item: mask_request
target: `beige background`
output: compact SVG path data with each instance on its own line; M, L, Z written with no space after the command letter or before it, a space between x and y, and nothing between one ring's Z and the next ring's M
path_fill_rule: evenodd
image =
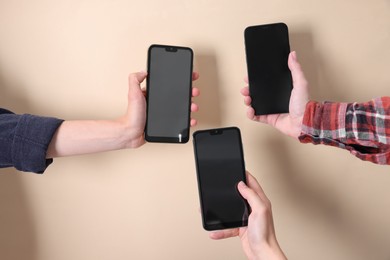
M323 146L303 145L267 126L252 122L245 117L246 108L239 93L246 71L243 40L245 26L282 21L289 25L292 50L296 50L309 80L312 99L340 101L365 101L377 96L389 95L390 77L390 0L273 1L171 0L160 1L90 0L16 0L12 1L0 0L0 105L21 113L31 113L68 119L111 118L121 115L126 107L127 73L145 69L147 47L154 43L182 45L192 47L195 53L195 67L202 77L196 84L203 93L196 101L202 106L200 112L193 116L200 120L197 129L235 125L241 128L247 167L259 180L272 202L278 239L289 259L390 259L390 168L358 160L345 151ZM211 241L201 226L192 144L181 145L148 144L137 150L127 150L57 159L42 176L5 169L0 169L0 259L52 260L85 259L245 259L238 239Z

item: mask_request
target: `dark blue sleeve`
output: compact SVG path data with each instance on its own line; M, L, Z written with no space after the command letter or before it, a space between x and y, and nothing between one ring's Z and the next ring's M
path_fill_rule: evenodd
M0 168L9 167L14 167L18 170L23 171L39 173L43 173L48 166L52 163L53 159L46 159L46 155L48 147L53 136L57 129L62 124L63 120L55 118L30 115L29 114L19 115L13 113L7 110L0 108Z

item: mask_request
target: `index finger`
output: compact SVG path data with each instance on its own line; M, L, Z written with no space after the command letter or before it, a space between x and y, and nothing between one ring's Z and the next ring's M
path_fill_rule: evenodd
M238 236L239 234L239 229L237 228L233 228L235 229L231 229L221 230L213 231L209 232L209 237L212 239L217 240L229 238Z

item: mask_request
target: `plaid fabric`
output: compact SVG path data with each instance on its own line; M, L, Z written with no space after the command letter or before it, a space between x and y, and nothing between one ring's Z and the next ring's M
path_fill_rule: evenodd
M323 144L337 147L348 150L358 158L378 164L390 164L390 97L380 97L364 103L338 103L328 102L320 103L312 101L308 102L303 121L301 135L298 137L301 143Z

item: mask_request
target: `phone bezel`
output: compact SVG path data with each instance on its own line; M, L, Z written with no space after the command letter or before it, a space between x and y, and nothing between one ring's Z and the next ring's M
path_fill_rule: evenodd
M225 127L223 128L217 128L211 129L199 130L193 133L193 143L195 159L197 177L198 189L201 211L202 221L202 225L205 230L209 231L225 229L241 227L248 225L248 219L250 211L250 207L246 200L242 198L248 210L248 214L246 219L241 219L236 221L228 222L221 222L217 224L207 224L204 213L202 184L200 178L201 174L199 168L199 163L197 149L197 136L204 134L208 134L213 135L223 134L224 131L229 130L227 131L233 130L237 133L239 141L239 147L240 151L239 151L241 158L241 164L242 170L240 174L244 183L247 183L245 165L243 148L241 134L239 127Z
M286 50L290 53L289 33L288 26L282 22L277 22L279 23L274 23L258 25L249 26L245 28L244 33L245 51L247 68L248 78L248 82L249 90L252 100L251 106L255 109L255 115L265 115L272 114L289 113L289 101L283 101L283 108L280 107L280 100L274 100L275 104L279 104L271 107L265 107L264 99L262 99L262 96L268 96L259 94L259 86L254 86L250 83L253 82L250 67L254 65L249 63L249 57L251 54L248 53L248 44L249 40L248 34L258 32L262 30L282 30L286 32L285 35L287 41ZM290 84L282 91L289 91L290 95L293 88L292 82L292 78L291 73L286 77ZM287 92L283 94L283 97L287 97L285 95ZM287 67L287 60L285 65ZM265 91L263 88L263 92Z
M147 63L147 69L148 73L146 79L146 118L144 134L145 134L145 140L148 142L171 143L181 143L183 144L189 142L190 130L190 122L191 106L192 88L192 84L193 64L194 54L192 49L188 47L171 45L153 44L148 48ZM162 48L166 50L166 51L170 51L174 52L180 49L185 50L190 52L191 59L190 63L190 77L188 101L187 115L187 119L186 136L181 138L177 137L169 136L155 136L148 134L148 125L149 103L149 94L151 89L149 84L150 80L150 71L151 61L152 57L151 52L153 48Z

